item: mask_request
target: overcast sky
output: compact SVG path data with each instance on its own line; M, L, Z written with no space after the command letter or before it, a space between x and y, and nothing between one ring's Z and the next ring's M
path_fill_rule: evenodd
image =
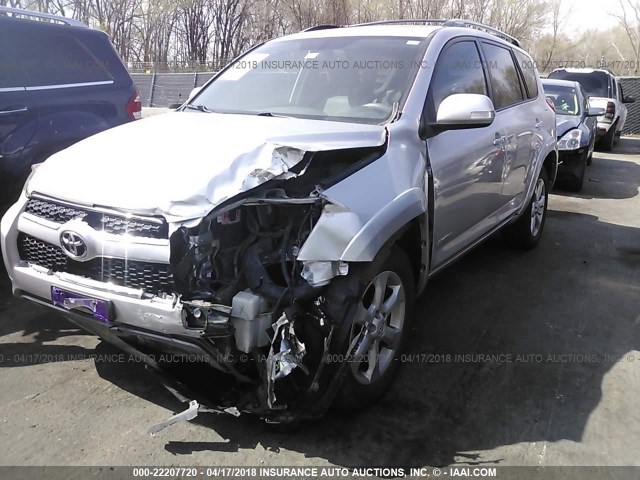
M608 12L619 12L620 9L618 0L562 0L562 6L564 15L571 8L571 14L566 25L567 29L573 31L583 31L587 29L606 29L616 25L616 20Z

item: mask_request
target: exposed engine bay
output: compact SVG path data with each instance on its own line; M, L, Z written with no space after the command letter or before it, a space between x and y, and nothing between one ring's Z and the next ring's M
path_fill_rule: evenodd
M256 413L270 422L280 423L321 416L330 405L340 385L350 352L356 345L348 318L360 288L359 279L349 277L349 265L345 262L299 262L297 256L322 214L327 202L320 192L383 155L383 148L377 147L305 154L305 159L283 176L260 179L261 171L251 173L261 185L217 207L194 228L181 227L170 236L171 262L175 291L181 301L183 327L200 333L207 364L233 377L234 386L221 407ZM338 353L343 362L331 362L331 353Z

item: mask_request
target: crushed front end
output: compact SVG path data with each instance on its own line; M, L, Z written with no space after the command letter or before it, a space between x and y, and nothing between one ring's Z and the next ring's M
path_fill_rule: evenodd
M354 312L351 307L362 286L348 275L350 265L338 258L328 261L300 261L297 257L322 217L336 207L322 195L323 188L339 182L346 174L374 161L384 153L384 146L304 154L303 159L278 177L255 169L247 180L252 187L214 207L205 217L187 222L171 222L159 215L147 215L76 204L26 192L1 221L4 257L15 294L52 307L86 329L145 360L159 372L165 367L158 360L164 353L181 360L182 369L194 361L226 374L225 393L216 399L216 407L224 411L255 413L270 422L287 422L321 416L331 404L347 368L347 357L355 345L348 316ZM211 380L205 373L197 381L205 384Z

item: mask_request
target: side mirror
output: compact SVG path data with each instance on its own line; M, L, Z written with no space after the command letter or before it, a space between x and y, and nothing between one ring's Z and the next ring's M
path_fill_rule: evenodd
M474 94L454 94L444 99L439 106L436 117L436 126L444 130L487 127L492 124L495 118L495 108L490 98L484 95Z
M623 100L623 103L628 104L635 103L636 99L633 97L629 96L625 96Z
M588 111L587 116L592 117L597 117L605 115L606 112L604 108L594 107L590 107Z
M202 87L196 87L192 89L188 97L187 101L189 101L197 95L202 89Z

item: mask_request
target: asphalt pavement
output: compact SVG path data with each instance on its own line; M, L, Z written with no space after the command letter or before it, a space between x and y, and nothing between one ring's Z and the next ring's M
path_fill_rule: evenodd
M288 433L274 429L249 416L231 417L203 413L191 422L174 425L152 437L147 429L185 408L138 364L122 361L118 351L46 309L11 296L7 274L0 272L0 439L0 465L332 465L339 466L386 465L441 466L452 465L640 465L640 197L640 139L623 139L612 154L597 153L581 194L556 191L550 198L550 210L543 239L535 251L522 252L506 248L499 236L487 242L431 281L425 294L420 296L408 351L390 391L376 406L358 413L331 412L322 422L308 424Z

